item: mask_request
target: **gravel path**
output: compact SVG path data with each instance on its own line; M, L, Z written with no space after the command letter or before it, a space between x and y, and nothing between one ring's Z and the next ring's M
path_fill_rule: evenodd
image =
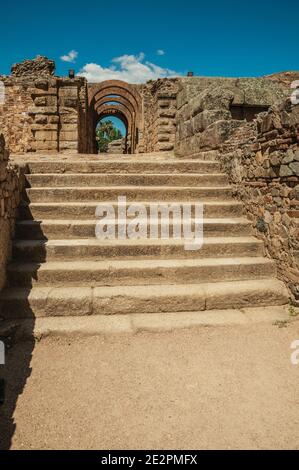
M299 365L291 365L291 343L299 337L299 321L283 327L268 324L222 327L205 327L168 333L143 333L132 335L118 335L83 338L45 339L34 345L29 342L14 345L10 352L6 369L10 371L6 405L0 409L0 430L1 448L26 449L212 449L253 449L276 448L282 449L299 448Z

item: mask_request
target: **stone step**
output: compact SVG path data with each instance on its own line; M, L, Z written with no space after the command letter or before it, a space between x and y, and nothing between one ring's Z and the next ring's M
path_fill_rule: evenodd
M184 173L180 174L121 174L117 173L111 174L79 174L27 174L26 178L29 185L34 188L41 187L77 187L90 186L95 187L100 186L142 186L191 186L197 186L201 187L208 186L222 186L228 184L228 177L224 174L219 173L201 174L197 173L193 174Z
M26 159L28 171L32 174L61 173L63 174L84 173L115 174L113 173L132 174L137 174L141 175L155 173L163 174L200 173L218 173L221 165L215 161L199 161L179 159L172 159L156 161L145 160L139 157L131 160L122 158L117 160L113 159L100 160L99 158L89 161L83 158L70 161L64 161L52 159L45 161L31 161Z
M45 203L39 202L29 204L25 203L21 204L19 210L21 219L27 219L44 220L48 219L63 220L67 219L68 220L85 220L94 218L97 207L101 206L101 203L86 201L88 202L49 202ZM234 200L226 201L217 201L213 200L209 201L204 200L202 201L204 208L204 218L213 218L240 217L243 215L244 211L242 203ZM140 201L141 205L146 206L148 217L150 213L150 201ZM107 201L105 204L113 207L116 214L117 214L117 205L115 201ZM182 205L185 201L177 201L177 204ZM164 202L159 200L154 203L157 204ZM127 208L129 207L130 203L128 203Z
M289 217L293 218L297 219L295 218L299 218L299 210L290 210L286 213L288 213Z
M33 220L28 220L18 221L16 225L16 238L21 239L39 240L44 239L67 239L94 238L97 220L56 220L46 219L41 221ZM246 236L251 235L252 231L251 224L246 218L204 218L204 236L216 236L220 237L231 236ZM170 234L172 237L173 231L173 224L170 220ZM161 224L157 222L160 237L161 231ZM118 223L116 226L116 234L118 234ZM148 235L150 230L148 226Z
M149 201L153 202L158 201L175 202L179 201L192 202L200 202L206 200L231 200L232 198L230 186L208 187L192 187L154 186L150 187L146 186L113 186L109 187L54 187L32 188L26 190L29 202L56 202L69 201L78 202L98 202L116 200L120 197L126 197L128 201Z
M183 157L188 159L209 160L213 161L217 160L218 156L218 151L216 150L212 150L208 151L199 151L189 153L187 157Z
M203 283L209 282L230 281L253 280L276 277L276 267L273 261L265 258L253 257L243 258L219 258L197 259L159 259L87 261L50 261L42 264L38 263L13 263L8 266L8 273L9 285L15 287L29 287L38 283L39 286L100 286L182 284Z
M203 247L194 251L186 249L185 245L183 240L164 240L160 239L122 240L79 239L61 240L14 240L12 249L14 260L41 262L55 260L69 260L73 259L97 261L106 259L109 260L119 258L160 258L164 259L173 258L183 258L234 257L263 256L263 243L253 237L205 237Z
M63 287L7 288L0 295L1 316L7 319L18 318L99 315L172 313L170 312L197 312L210 311L216 309L224 310L251 307L257 307L273 305L285 305L288 301L288 295L284 284L274 279L265 279L254 281L222 282L213 283L168 285L101 287L79 287L75 289Z

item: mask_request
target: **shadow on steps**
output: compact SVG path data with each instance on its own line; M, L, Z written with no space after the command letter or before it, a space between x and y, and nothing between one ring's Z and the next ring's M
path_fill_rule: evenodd
M27 280L26 287L18 286L24 292L24 298L21 305L17 311L9 311L4 302L0 300L0 319L4 321L0 321L0 339L5 345L5 365L0 365L0 378L4 384L3 397L4 399L2 405L0 402L0 450L10 450L17 425L14 419L14 415L18 400L22 393L31 374L31 364L32 356L35 345L34 331L35 323L35 315L31 308L29 298L32 287L32 280ZM20 324L21 319L26 319L26 340L22 335ZM32 275L32 279L38 279L38 268ZM40 229L40 240L46 240L46 238ZM46 250L42 250L44 254L42 262L46 260ZM30 219L33 219L32 215L28 214ZM13 257L12 262L16 261ZM10 286L7 285L8 291Z

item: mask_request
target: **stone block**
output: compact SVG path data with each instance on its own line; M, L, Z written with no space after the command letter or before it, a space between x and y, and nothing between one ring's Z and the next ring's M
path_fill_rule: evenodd
M158 112L158 116L161 118L175 118L176 114L176 109L164 109L166 110L161 110Z
M48 119L49 123L54 124L58 124L59 122L59 116L53 115L49 116Z
M45 124L49 123L48 122L48 116L44 115L37 115L35 118L35 123L40 125Z
M57 140L57 131L45 130L39 130L35 132L35 137L36 141L52 141Z
M34 97L39 96L57 96L57 88L48 88L47 90L35 88L33 87L29 87L28 89L28 93Z
M289 168L290 167L286 165L282 165L280 168L280 170L279 174L281 177L285 177L293 175L293 171Z
M78 138L78 134L77 130L73 131L69 131L63 130L64 131L60 131L60 142L65 141L76 141Z
M41 124L33 123L31 126L31 130L34 131L54 131L58 132L58 128L57 124Z
M299 162L292 162L294 163L290 163L289 166L294 174L297 176L299 176Z
M28 114L31 115L41 114L46 115L56 114L57 116L57 108L56 106L52 106L38 107L32 106L28 108Z
M272 115L271 114L267 114L263 119L261 125L261 132L264 133L268 132L273 129Z
M78 97L78 91L77 87L73 86L74 87L60 87L59 90L59 98L70 98L77 99Z
M78 104L78 99L76 98L70 98L69 97L62 99L60 97L60 104L65 107L70 108L77 108Z
M47 104L47 100L45 96L39 96L41 97L36 97L34 100L35 107L36 106L46 106Z
M78 142L76 141L77 142L61 141L59 145L60 150L64 151L65 150L77 150L78 148Z
M280 156L277 152L273 152L273 154L271 154L269 159L272 166L276 166L280 165Z
M48 90L49 86L49 84L48 80L44 79L39 79L37 80L36 80L34 84L37 89Z
M61 131L77 131L78 128L77 123L75 124L62 124L61 129Z
M159 151L172 151L174 148L174 143L166 143L160 142L159 144L158 142L157 149Z
M288 164L294 161L294 154L292 150L291 149L287 149L289 150L286 153L286 154L282 160L283 165L284 164Z
M58 145L57 141L36 141L35 143L34 141L33 147L34 147L36 151L40 151L53 150L57 151L58 147Z
M229 111L225 110L206 110L201 113L196 115L192 120L192 124L193 130L195 134L203 131L211 124L220 120L227 120L231 118L231 115Z
M169 142L170 140L170 135L168 134L158 134L157 139L158 142Z

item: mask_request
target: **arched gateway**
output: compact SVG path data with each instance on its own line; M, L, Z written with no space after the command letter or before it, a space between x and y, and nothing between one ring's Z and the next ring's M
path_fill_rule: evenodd
M88 101L90 121L90 127L89 131L92 135L93 151L96 152L97 150L95 134L97 124L103 117L110 116L114 116L120 119L124 124L126 128L126 146L125 144L126 153L135 153L138 142L139 132L141 124L141 97L135 86L122 81L114 80L110 80L97 84L93 84L88 87Z

